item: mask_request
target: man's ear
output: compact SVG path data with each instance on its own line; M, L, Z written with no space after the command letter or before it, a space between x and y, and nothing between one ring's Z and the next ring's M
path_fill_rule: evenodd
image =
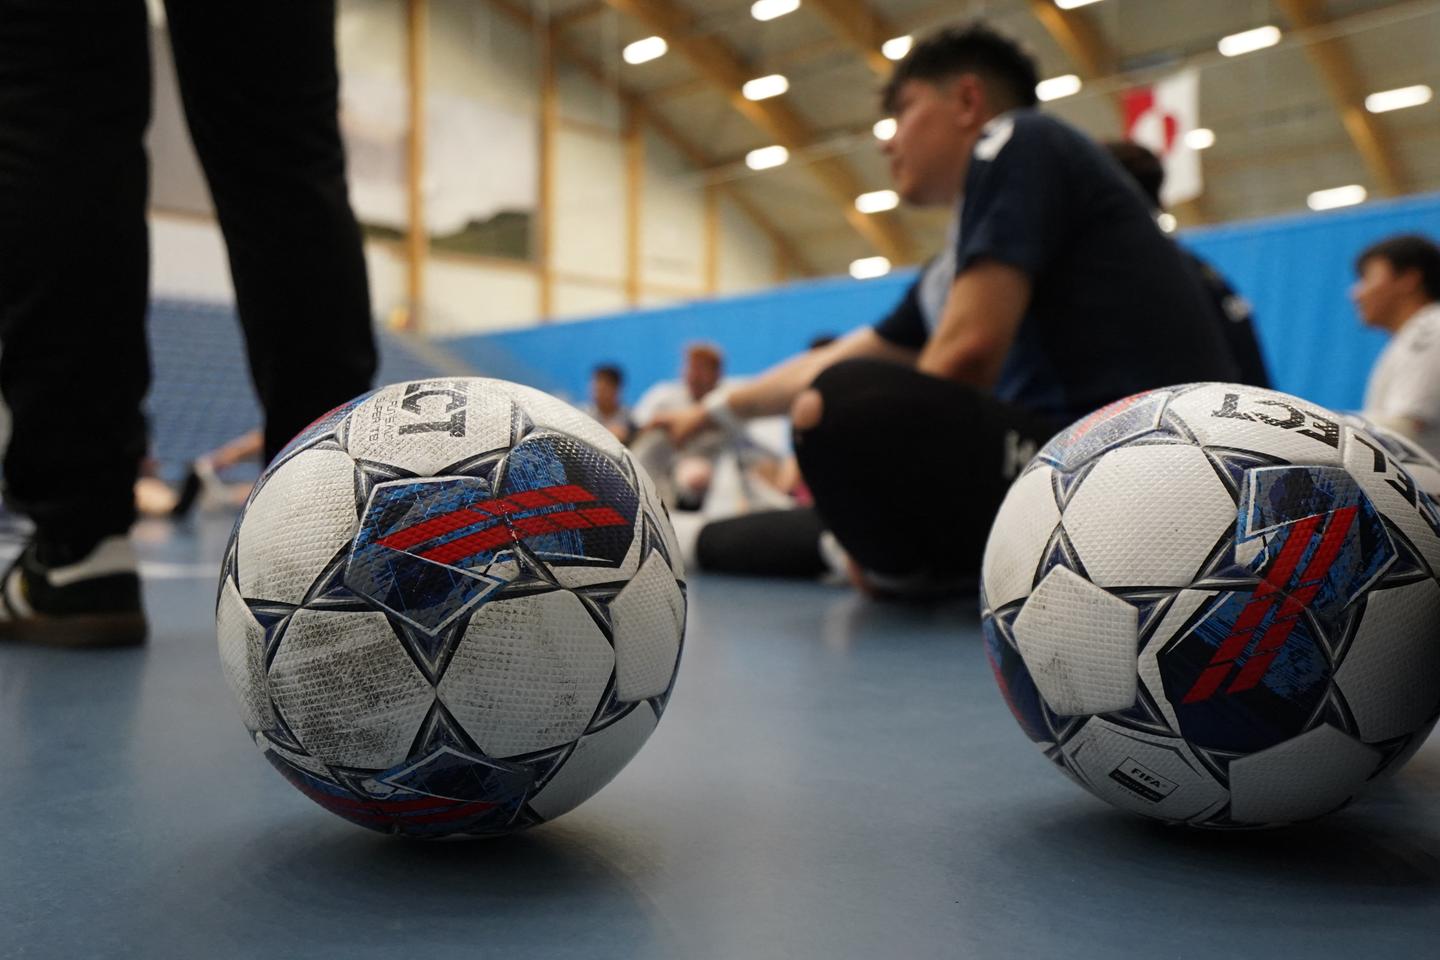
M1401 290L1407 295L1421 292L1423 287L1423 277L1422 272L1417 266L1401 271L1395 271L1395 279Z
M962 73L952 81L950 91L957 125L966 128L978 127L989 114L989 100L988 91L979 75L972 73Z

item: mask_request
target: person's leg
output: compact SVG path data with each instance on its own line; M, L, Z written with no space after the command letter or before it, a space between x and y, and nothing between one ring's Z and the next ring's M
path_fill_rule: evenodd
M361 235L349 203L339 121L334 0L166 0L170 34L188 125L207 177L226 242L253 378L266 414L264 445L267 460L316 417L369 389L377 364Z
M146 633L134 553L126 535L135 517L134 486L147 443L142 403L150 375L144 327L148 278L147 169L142 140L150 109L148 24L142 0L0 0L0 388L12 414L12 431L4 462L6 500L35 522L33 538L0 582L0 637L72 646L141 643Z
M782 510L766 510L708 522L700 530L696 548L698 566L706 571L755 576L816 578L829 570L822 554L820 544L824 526L814 510L806 507Z
M843 362L823 372L796 404L796 454L820 516L854 560L866 570L888 579L922 578L930 582L957 582L977 576L988 530L1011 481L1032 453L1052 434L1058 425L1004 404L972 388L919 373L911 368L879 361L859 360Z
M148 278L148 241L145 220L148 171L141 141L150 110L148 25L142 0L0 0L0 387L13 416L13 429L4 464L7 501L34 520L42 562L65 565L81 558L105 536L125 533L134 520L134 485L147 442L141 404L150 379L144 325Z

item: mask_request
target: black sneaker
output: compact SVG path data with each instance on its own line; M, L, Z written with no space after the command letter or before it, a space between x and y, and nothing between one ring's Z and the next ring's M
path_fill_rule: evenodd
M178 520L186 517L194 507L204 489L204 481L197 467L197 463L192 463L180 487L176 502L171 511L171 517Z
M30 542L6 573L0 587L0 639L68 647L132 646L144 643L148 629L142 605L137 560L128 537L114 536L103 539L77 562L48 566L40 562L35 541Z

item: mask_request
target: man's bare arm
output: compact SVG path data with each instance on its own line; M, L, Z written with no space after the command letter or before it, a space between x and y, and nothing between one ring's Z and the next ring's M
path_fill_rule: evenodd
M911 365L916 362L918 352L892 343L867 327L851 333L824 347L796 355L749 380L707 397L706 405L656 417L647 425L665 429L676 444L683 443L700 430L713 423L788 413L792 402L828 367L847 359L870 358Z
M825 369L844 360L860 358L882 359L910 365L915 363L918 352L887 341L868 326L843 337L824 347L802 353L782 362L756 377L734 387L728 393L728 405L737 416L748 418L788 413L792 402Z
M995 260L981 260L960 273L951 288L940 324L919 357L918 368L924 373L986 389L995 385L1030 301L1032 284L1026 274L1017 268Z

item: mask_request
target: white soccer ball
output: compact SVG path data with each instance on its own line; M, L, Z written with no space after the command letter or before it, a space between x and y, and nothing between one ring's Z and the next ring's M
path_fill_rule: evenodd
M221 660L249 731L269 761L304 794L345 819L382 831L417 836L506 833L554 818L580 804L614 777L647 740L669 700L680 655L686 611L682 562L668 518L649 479L608 431L577 410L538 391L494 379L459 378L390 385L334 411L303 432L262 475L231 537L221 577L217 614Z
M1268 826L1309 819L1342 807L1377 778L1398 768L1420 745L1440 714L1440 465L1409 443L1367 424L1278 392L1227 384L1198 384L1152 391L1117 402L1080 421L1048 443L1014 483L995 520L982 567L983 622L989 656L1003 695L1026 734L1075 781L1117 807L1159 819L1208 827Z

